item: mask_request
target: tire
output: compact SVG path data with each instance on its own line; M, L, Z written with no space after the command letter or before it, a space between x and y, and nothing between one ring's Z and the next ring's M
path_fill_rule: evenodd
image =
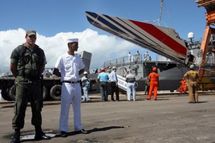
M6 100L14 101L16 96L16 89L14 84L12 87L11 86L8 92L8 96L10 98ZM47 96L47 90L45 86L43 86L43 98L44 100ZM3 98L4 98L4 97L3 96Z
M51 87L50 92L50 97L55 100L60 100L61 92L61 85L55 85Z
M10 101L10 98L8 94L8 89L1 89L1 94L3 99L9 101Z
M10 100L14 101L16 96L16 86L14 85L12 86L11 86L8 93Z
M44 85L43 88L43 100L47 99L48 97L48 91L46 87Z

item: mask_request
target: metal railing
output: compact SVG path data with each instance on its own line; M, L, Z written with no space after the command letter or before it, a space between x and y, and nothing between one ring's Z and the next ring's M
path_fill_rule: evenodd
M104 63L103 67L110 67L115 66L120 67L118 66L123 66L131 64L143 63L145 61L149 61L153 60L151 58L151 56L147 55L136 54L131 56L126 56L118 58L111 60L109 60L105 62Z

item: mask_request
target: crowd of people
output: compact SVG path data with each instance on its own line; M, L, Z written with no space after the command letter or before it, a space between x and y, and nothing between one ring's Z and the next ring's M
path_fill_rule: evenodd
M148 51L147 51L143 54L143 58L141 55L139 51L137 49L136 54L135 52L132 56L131 52L129 52L127 58L128 56L128 63L137 63L141 61L151 61L152 60L151 56L150 56Z
M195 57L190 53L192 52L188 52L187 57L188 57L188 61L187 65L191 69L187 72L185 74L180 82L180 87L176 90L181 93L187 93L188 91L189 97L189 103L196 103L198 102L198 98L197 91L199 83L199 78L198 71L195 70L195 64L194 66ZM159 86L159 76L158 69L155 65L154 67L152 67L151 71L145 79L145 95L147 95L147 100L151 100L152 98L152 93L153 95L153 99L157 101L157 94ZM126 75L123 75L126 77L127 87L126 89L127 93L127 100L129 101L133 100L134 102L136 99L136 78L135 80L136 74L134 74L134 70L129 69ZM108 89L108 86L107 86L110 81L109 71L108 73L105 69L106 68L102 68L100 73L98 77L100 85L102 101L107 101L108 99L108 91L114 90L114 87L111 87L111 89ZM105 83L105 88L103 82L100 77L101 75L105 75L106 76ZM145 52L144 57L148 60L149 54L148 56L148 51ZM132 57L130 51L128 55L129 61L130 61ZM136 56L140 55L138 50ZM116 67L114 67L115 75L116 73ZM113 95L111 92L111 99L113 99ZM117 98L118 96L118 87L117 89ZM117 86L117 80L115 82ZM117 75L116 78L117 79Z
M116 67L112 67L112 71L110 73L105 70L107 69L103 68L101 69L99 74L98 75L98 81L100 86L101 100L104 101L108 101L108 96L110 93L111 97L111 100L114 101L115 101L116 98L116 101L119 101L119 93L118 80L116 72ZM114 95L116 96L114 100Z
M98 74L98 82L100 86L101 100L102 101L108 101L108 97L110 94L112 102L113 101L115 101L114 96L115 93L116 99L118 102L119 100L119 91L117 74L116 73L117 69L114 65L111 70L112 71L108 70L111 68L101 68ZM153 67L151 72L146 79L145 86L145 94L147 94L148 95L147 100L150 100L153 92L154 94L154 100L157 100L157 92L159 84L159 75L157 72L157 67ZM124 76L126 83L127 100L130 101L135 101L136 99L136 90L137 84L135 71L132 69L128 69L126 74Z

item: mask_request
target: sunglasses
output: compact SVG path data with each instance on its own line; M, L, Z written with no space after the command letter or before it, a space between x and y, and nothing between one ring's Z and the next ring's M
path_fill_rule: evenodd
M30 38L36 38L36 35L29 35L31 36L27 36Z

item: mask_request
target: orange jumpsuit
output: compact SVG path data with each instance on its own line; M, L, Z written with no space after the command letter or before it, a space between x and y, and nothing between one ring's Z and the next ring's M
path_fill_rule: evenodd
M150 85L149 92L147 99L148 100L150 100L152 95L152 91L154 94L154 100L157 100L157 93L159 82L159 74L155 72L151 72L148 77L150 81Z
M180 86L177 91L181 93L186 93L187 89L187 87L186 80L182 79L180 82Z

